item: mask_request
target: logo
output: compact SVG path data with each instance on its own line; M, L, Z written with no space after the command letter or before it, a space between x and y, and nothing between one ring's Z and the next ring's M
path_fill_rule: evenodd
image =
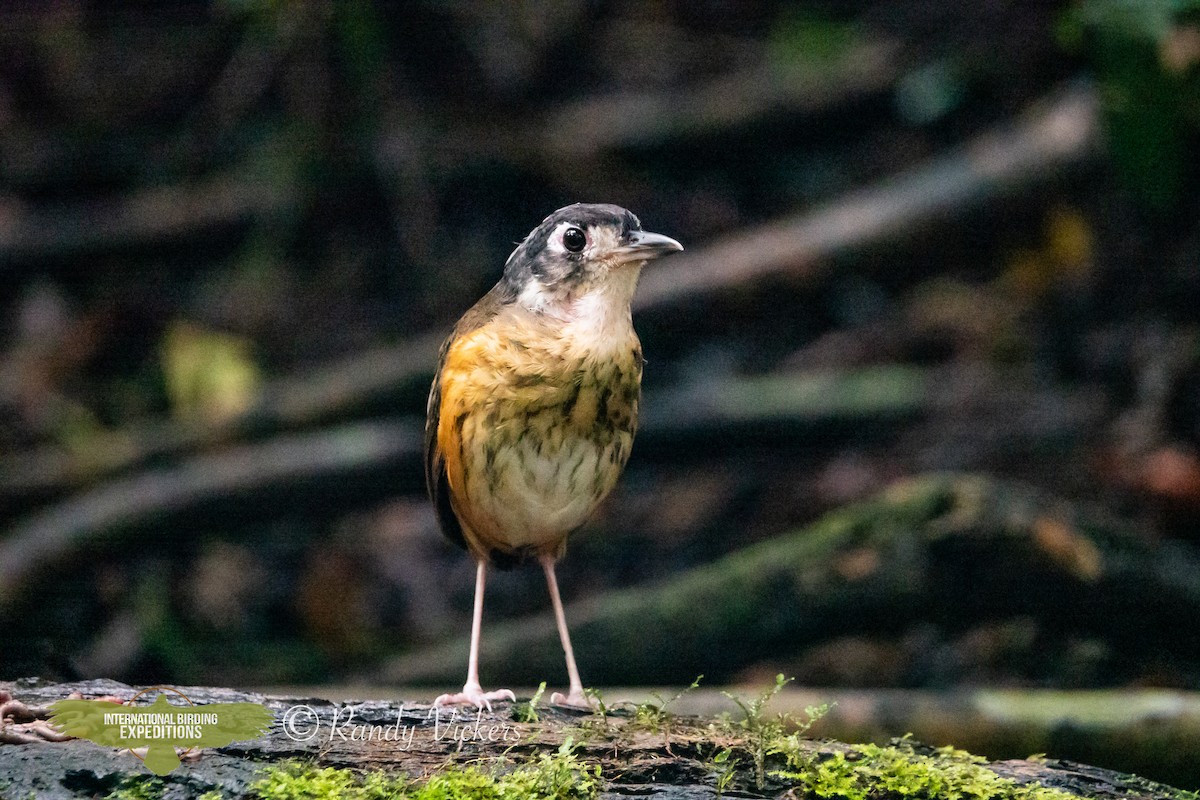
M127 748L144 761L147 768L158 775L166 775L181 764L176 748L219 747L234 742L258 737L272 725L275 716L268 708L256 703L219 703L197 706L181 692L165 685L142 689L125 703L96 700L70 699L57 701L50 706L52 723L68 735L89 740L100 745ZM155 691L160 693L149 706L133 706L139 697ZM167 701L167 691L183 699L188 705L174 705ZM146 748L144 756L134 748Z
M307 705L294 705L284 710L281 719L283 733L292 740L303 743L368 742L373 741L394 743L401 751L411 750L419 736L423 743L453 741L460 750L466 743L513 745L522 739L519 730L505 722L485 722L482 714L463 716L458 709L430 708L422 719L416 707L405 722L405 704L400 704L394 724L372 724L357 718L358 709L354 706L333 706L325 721L317 710Z

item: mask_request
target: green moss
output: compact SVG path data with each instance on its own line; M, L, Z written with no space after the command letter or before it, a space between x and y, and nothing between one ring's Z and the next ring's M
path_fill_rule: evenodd
M159 800L163 795L165 788L164 782L156 777L145 775L138 775L125 778L115 789L106 796L104 800Z
M380 772L360 774L351 770L326 767L297 762L289 762L267 768L260 779L253 784L251 796L268 800L300 800L322 798L346 798L350 800L382 800L389 797L409 797L410 784L407 777L392 777Z
M105 800L161 800L165 795L167 784L163 779L146 775L127 776L112 792L105 796ZM224 800L226 796L217 790L211 790L198 796L197 800Z
M251 797L261 800L323 800L327 798L359 800L589 800L597 796L602 783L598 766L584 763L575 755L573 743L569 738L555 753L541 753L536 759L506 770L508 764L502 761L464 766L449 766L422 783L381 772L360 773L350 770L293 762L268 768L252 787Z
M1035 784L1023 784L998 776L984 766L984 759L953 748L941 748L928 754L918 752L904 740L888 746L870 744L858 745L845 751L816 754L803 750L796 739L785 750L789 768L773 772L773 776L791 781L815 797L849 800L870 800L881 797L950 800L1078 800L1077 795Z

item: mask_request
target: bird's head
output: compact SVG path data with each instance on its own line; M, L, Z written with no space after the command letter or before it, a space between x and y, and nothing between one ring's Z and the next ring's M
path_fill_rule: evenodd
M642 230L640 220L629 211L616 205L579 203L555 211L527 236L510 256L505 266L504 281L521 304L529 308L553 313L591 299L601 299L627 308L634 291L640 269L647 261L684 249L677 241L667 236Z

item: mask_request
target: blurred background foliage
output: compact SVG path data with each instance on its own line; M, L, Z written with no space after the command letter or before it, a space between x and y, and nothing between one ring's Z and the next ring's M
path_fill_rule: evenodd
M1194 67L1200 55L1200 39L1197 35L1200 5L1192 0L1086 0L1064 15L1060 35L1067 46L1087 54L1103 97L1110 152L1124 182L1137 193L1141 201L1159 210L1172 209L1195 184L1197 135L1200 130L1200 75Z
M470 606L471 564L440 537L422 494L418 436L438 337L495 280L513 244L552 210L573 201L618 202L689 249L636 314L647 358L644 426L625 480L600 515L575 538L561 578L568 598L597 608L701 574L743 576L727 558L803 529L828 512L863 513L865 539L812 548L813 570L767 585L746 623L740 576L704 609L715 629L612 623L628 640L589 652L587 623L580 627L586 681L599 684L754 680L783 670L814 687L1200 687L1196 522L1200 521L1200 173L1200 4L1191 0L777 2L226 2L112 7L78 1L0 9L0 618L0 675L231 685L453 682ZM536 571L515 571L489 586L488 620L545 621L546 596ZM926 516L853 505L928 473L974 473L965 485L950 477ZM918 603L883 567L893 534L946 569ZM829 616L803 617L801 587L823 568L835 579ZM673 638L713 657L649 663L617 656L617 647L660 651ZM1033 570L1041 560L1065 571L1038 595L1035 575L993 581L988 567ZM967 501L978 479L998 492L989 514ZM1026 131L1048 113L1053 153ZM980 544L959 547L948 531L977 531ZM498 664L488 674L536 678Z

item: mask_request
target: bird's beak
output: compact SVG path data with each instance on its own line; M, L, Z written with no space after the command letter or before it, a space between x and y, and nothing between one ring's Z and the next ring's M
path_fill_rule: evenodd
M675 252L681 252L684 248L679 242L667 236L655 233L643 231L636 231L631 234L629 242L616 249L617 258L622 262L643 261L651 260Z

